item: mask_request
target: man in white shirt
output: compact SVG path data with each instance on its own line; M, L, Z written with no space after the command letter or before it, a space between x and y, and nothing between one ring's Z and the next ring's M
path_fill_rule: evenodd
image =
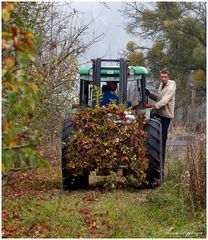
M159 119L160 117L162 128L162 132L163 152L163 163L164 165L165 158L166 140L167 142L168 129L171 121L174 117L175 98L176 86L175 81L169 79L169 72L167 69L163 69L160 73L160 80L161 82L158 90L158 94L154 94L150 92L146 88L146 94L153 100L157 102L153 105L153 110L155 110L156 114L155 114Z

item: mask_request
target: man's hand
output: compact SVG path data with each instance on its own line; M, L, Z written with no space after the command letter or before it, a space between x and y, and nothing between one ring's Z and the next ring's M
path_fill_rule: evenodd
M150 95L150 91L147 89L145 89L145 93L148 97Z
M137 107L139 104L139 102L133 101L131 103L132 107Z
M147 89L145 87L145 94L151 99L155 101L157 101L157 95L152 93Z
M157 95L149 92L149 98L155 101L157 101Z

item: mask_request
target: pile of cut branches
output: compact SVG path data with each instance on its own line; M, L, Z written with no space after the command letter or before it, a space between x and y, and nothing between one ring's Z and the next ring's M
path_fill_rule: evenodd
M72 119L74 128L72 135L68 144L69 152L67 156L68 162L67 166L68 170L75 175L79 175L86 171L98 170L100 172L106 172L106 170L116 171L121 165L127 166L129 173L135 177L139 185L145 181L146 171L148 167L148 160L145 155L146 153L146 149L144 145L144 141L145 133L143 129L144 119L144 115L140 110L134 111L130 109L123 109L118 107L100 107L98 106L94 108L79 109Z

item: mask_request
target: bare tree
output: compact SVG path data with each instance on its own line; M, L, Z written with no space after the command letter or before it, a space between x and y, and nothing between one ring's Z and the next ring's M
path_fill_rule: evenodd
M93 31L93 24L96 19L92 19L85 23L83 14L75 9L73 9L71 3L41 2L43 3L21 3L17 13L25 16L24 12L31 16L28 20L28 29L32 28L36 40L37 48L36 58L33 66L31 69L31 74L39 89L40 95L40 102L37 108L37 112L36 116L37 120L37 129L41 132L40 143L41 143L53 140L57 134L60 136L61 127L64 114L67 110L72 102L78 100L78 88L79 84L78 77L78 68L79 66L78 57L85 53L92 45L98 41L100 41L104 34L96 35L95 31ZM26 21L26 18L21 20Z

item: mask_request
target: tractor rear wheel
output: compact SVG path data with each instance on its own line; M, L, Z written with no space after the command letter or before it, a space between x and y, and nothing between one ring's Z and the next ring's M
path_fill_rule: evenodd
M64 120L62 134L62 145L63 143L62 150L62 181L63 189L66 190L84 189L88 188L89 184L89 172L84 172L82 175L76 176L73 175L73 172L70 172L67 168L67 154L68 154L70 150L70 146L68 146L68 143L70 139L71 133L72 135L73 126L72 121L68 118Z
M156 118L149 119L149 123L145 126L145 129L148 133L145 140L145 144L147 148L147 156L149 160L149 166L147 174L147 178L148 186L153 187L160 185L162 183L164 176L163 166L162 147L162 128L161 124L160 119Z

